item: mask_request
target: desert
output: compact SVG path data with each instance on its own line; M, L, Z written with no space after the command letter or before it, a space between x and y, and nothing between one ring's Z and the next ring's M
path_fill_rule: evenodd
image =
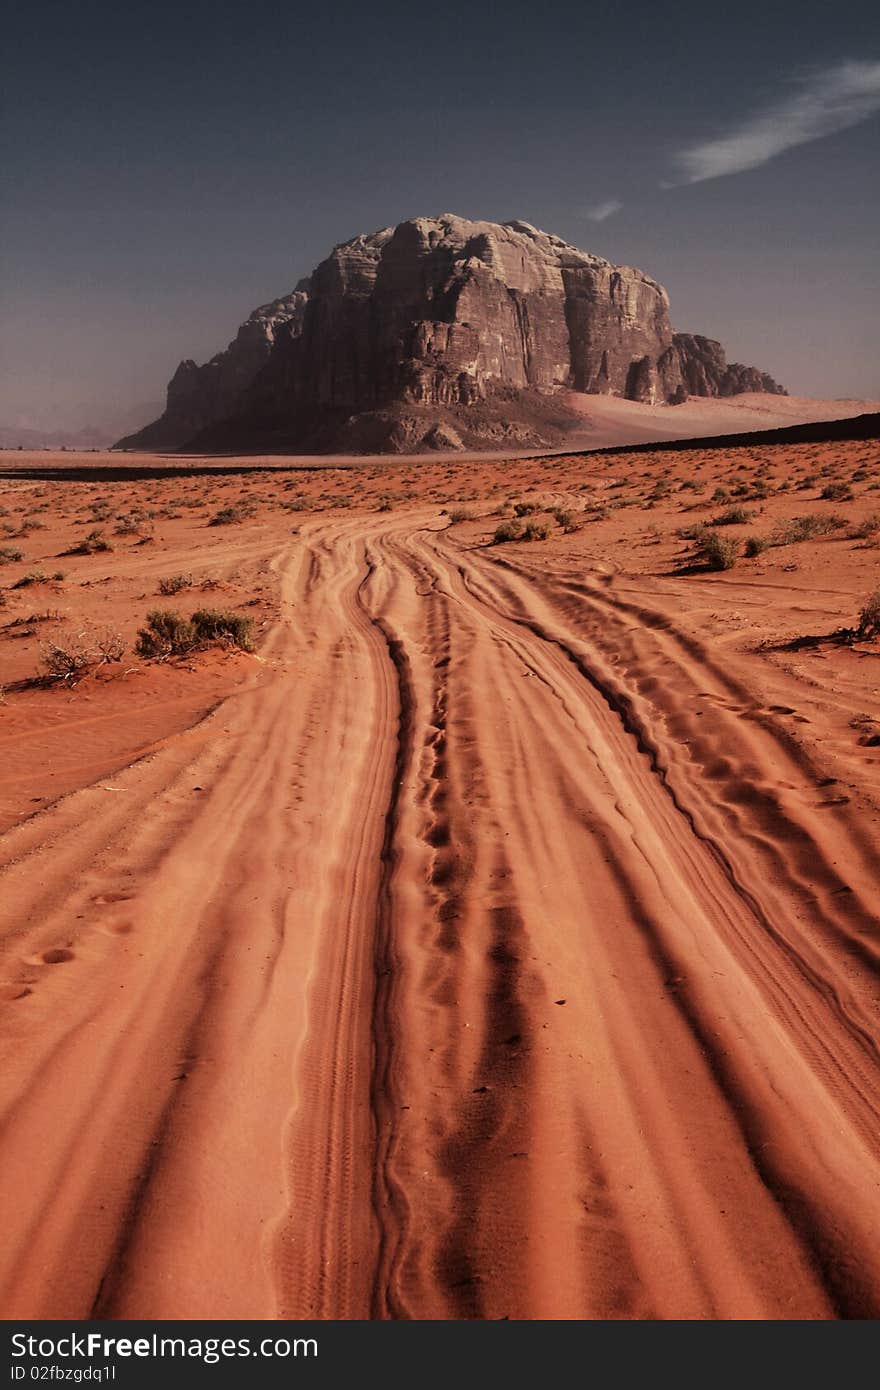
M5 1318L752 1319L874 1318L880 1309L877 966L880 722L880 477L876 437L636 448L653 406L593 400L594 439L616 451L313 458L149 453L0 453L0 775L2 943L2 1307ZM754 428L787 423L782 396L738 402ZM729 432L730 401L701 401L704 435Z
M32 0L4 17L0 287L0 1301L12 1381L95 1380L132 1390L239 1383L288 1390L300 1368L336 1383L482 1376L540 1383L571 1365L624 1380L653 1373L656 1322L681 1363L747 1383L776 1364L818 1377L822 1324L880 1321L880 351L878 288L880 41L877 4L635 4L385 5ZM834 1333L824 1378L840 1377L846 1349Z

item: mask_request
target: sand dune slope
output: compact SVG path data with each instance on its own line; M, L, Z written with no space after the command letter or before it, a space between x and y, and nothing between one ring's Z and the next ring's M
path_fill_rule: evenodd
M747 1318L871 1317L880 1314L880 1163L875 866L856 825L817 788L815 771L715 654L602 575L545 574L538 563L454 544L432 512L309 520L274 559L283 605L252 684L161 750L10 832L0 853L0 884L11 926L3 940L2 1230L1 1305L6 1317Z

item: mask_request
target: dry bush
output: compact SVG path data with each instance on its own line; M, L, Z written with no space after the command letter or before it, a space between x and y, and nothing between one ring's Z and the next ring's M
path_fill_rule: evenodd
M576 532L579 528L574 512L569 509L561 507L551 508L551 514L566 534L570 534Z
M729 506L724 512L717 515L712 519L710 524L715 527L745 524L752 520L752 513L740 505Z
M27 573L9 587L16 590L36 584L45 583L49 582L49 578L42 570L38 570Z
M518 519L511 519L501 523L495 530L492 543L496 545L521 540L523 529L522 522Z
M158 586L160 594L167 596L173 595L184 589L192 586L194 582L193 577L189 575L178 574L160 579Z
M837 481L826 484L822 490L820 496L823 500L842 501L848 501L853 499L853 491L848 482Z
M753 535L746 538L744 552L747 558L755 558L773 545L769 538Z
M257 510L256 504L249 500L243 500L218 510L208 522L209 526L227 525L242 522L254 516Z
M880 533L880 514L875 513L865 519L854 527L851 533L852 539L859 539L863 540L872 539Z
M47 680L73 684L91 671L102 665L120 661L125 651L125 643L121 634L115 628L108 627L98 630L85 630L75 633L71 631L62 632L40 644L41 663Z
M867 638L880 636L880 587L870 595L861 609L857 634L858 638Z
M102 552L112 551L112 545L104 537L100 529L95 529L75 545L62 554L69 555L89 555Z
M833 534L847 525L845 519L834 514L827 515L806 515L793 518L781 525L774 535L773 544L782 546Z
M738 546L736 540L709 533L707 533L697 539L694 545L693 557L697 562L714 571L725 571L733 568L738 558Z

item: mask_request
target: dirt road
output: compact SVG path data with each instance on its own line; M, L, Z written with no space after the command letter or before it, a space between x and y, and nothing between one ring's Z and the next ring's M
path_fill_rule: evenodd
M5 1317L744 1318L870 1317L880 1314L880 1181L876 865L858 822L724 660L611 576L543 572L540 557L456 545L432 512L309 520L274 558L283 605L251 685L154 754L10 831L0 850L3 933L1 1302Z

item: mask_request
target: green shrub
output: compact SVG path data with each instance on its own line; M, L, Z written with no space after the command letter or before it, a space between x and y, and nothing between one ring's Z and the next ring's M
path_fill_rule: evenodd
M153 610L147 613L146 627L139 630L135 646L138 655L148 658L161 658L185 654L192 650L196 642L195 632L191 621L179 614L170 610Z
M252 633L253 621L250 617L230 611L202 609L193 613L191 621L198 644L228 643L244 650L252 650Z
M212 645L232 645L244 650L252 650L252 618L229 611L200 609L187 618L172 610L153 610L147 613L146 627L139 631L135 649L139 655L151 659L163 659L173 656L185 655L195 650Z

